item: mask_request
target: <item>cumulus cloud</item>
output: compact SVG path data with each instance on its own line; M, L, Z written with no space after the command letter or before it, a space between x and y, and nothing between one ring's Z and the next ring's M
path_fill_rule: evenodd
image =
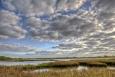
M97 15L96 15L98 20L100 23L101 25L102 23L103 30L108 30L113 29L115 25L114 26L115 20L114 21L115 17L115 8L114 10L115 4L114 6L115 1L113 0L97 0L97 2L93 1L95 2L95 7L94 5L95 9L93 10L95 10ZM108 25L109 25L109 26L108 27Z
M95 31L96 29L95 23L93 23L83 19L76 16L73 17L69 16L70 17L66 16L57 16L56 19L55 19L52 21L47 22L43 21L42 21L38 18L33 17L29 18L27 22L31 32L30 32L33 37L36 37L45 39L56 40L65 39L69 38L74 37L78 38L81 37L87 33L90 33Z
M6 30L4 30L2 28L1 33L5 33L4 37L2 34L0 37L3 38L8 38L7 34L10 34L12 38L13 37L17 37L21 35L24 35L20 38L23 38L25 35L26 31L24 30L18 25L19 17L14 14L13 13L14 12L19 13L25 16L29 16L27 20L27 25L29 25L30 31L29 31L32 36L32 37L37 38L43 38L50 39L51 38L55 39L59 39L63 38L63 35L67 35L67 33L72 32L71 30L66 33L66 30L65 32L60 30L61 31L60 33L57 29L56 31L55 28L57 26L52 26L50 25L55 25L55 24L59 25L59 22L57 22L59 20L64 20L62 19L61 19L63 16L61 18L56 17L57 19L56 22L54 22L47 23L40 20L33 16L38 16L44 13L50 14L57 10L62 11L60 10L70 9L74 8L77 9L86 1L84 0L62 0L64 1L58 0L21 0L17 1L11 0L7 0L3 1L0 2L2 2L2 6L7 10L9 10L6 12L12 11L12 13L9 17L10 18L12 14L12 18L13 20L9 21L16 22L14 23L10 23L13 25L17 25L19 26L15 26L12 28L8 29L10 30L11 29L11 32L7 32L6 27L5 28L6 24L1 24L4 25L5 29ZM60 23L60 26L58 28L62 28L65 24L64 23ZM14 30L13 28L17 29L16 30L16 32L12 30ZM6 17L4 14L4 18L6 21ZM66 23L68 19L69 18L65 19L66 21ZM61 24L63 24L63 26L61 27ZM2 30L4 31L6 31L6 32L2 32ZM51 29L55 29L53 30L49 30ZM12 34L9 33L13 32L12 33ZM3 18L2 16L1 18ZM14 16L14 19L13 18Z
M39 19L35 17L30 17L29 19L28 17L27 24L28 26L30 30L29 29L30 34L33 38L42 39L52 39L57 38L57 34L52 31L49 31L47 30L49 26L48 22L42 21Z
M45 13L46 14L53 13L57 10L62 10L72 8L78 8L83 4L85 0L17 0L19 1L15 0L6 0L1 2L3 3L5 8L12 11L17 11L24 14L28 16L31 16L43 14Z
M22 29L18 24L18 22L20 18L13 13L8 11L3 10L1 11L0 12L0 38L7 38L11 37L18 38L24 38L26 33L26 30Z
M107 9L103 10L103 7L104 6L100 6L101 4L104 5L103 2L99 2L99 4L97 0L97 4L95 1L95 9L92 9L92 11L86 12L81 12L81 10L80 9L80 13L76 13L76 15L72 16L57 15L53 21L46 22L42 21L39 21L43 24L39 24L40 28L38 28L38 24L34 25L36 23L32 24L31 25L31 29L34 28L34 31L31 32L33 33L32 36L35 37L40 37L44 36L46 40L47 39L56 39L61 40L64 42L55 47L53 48L57 48L57 54L64 54L69 52L70 53L83 54L83 56L87 56L87 53L84 52L88 52L90 55L98 53L99 51L103 53L104 51L106 52L110 52L112 54L113 51L114 53L114 42L110 42L114 39L115 26L114 25L114 12L106 12ZM56 38L52 38L49 33L51 32L55 33L57 33ZM112 39L107 42L106 38L107 39ZM38 18L35 18L35 20L38 20ZM39 33L43 31L43 33L39 34ZM101 55L105 55L107 54L103 54ZM107 7L109 7L108 5ZM110 7L109 9L111 9ZM100 10L101 8L102 10ZM45 32L46 30L46 34ZM41 29L42 28L44 29ZM94 52L96 53L93 53Z
M60 49L60 51L66 50L64 51L66 52L70 50L75 51L76 55L78 54L82 56L88 56L95 55L95 56L107 55L107 52L110 56L111 55L114 53L115 49L114 50L115 42L114 44L115 34L115 27L114 23L115 23L114 17L115 19L114 7L113 9L114 5L113 5L115 2L112 0L98 0L96 1L92 1L93 3L93 8L91 12L79 14L82 16L80 17L78 16L71 19L70 17L69 19L65 18L61 20L61 19L58 20L59 24L59 27L57 22L53 22L55 26L54 27L52 30L59 30L59 31L63 36L65 35L65 37L70 36L69 39L69 41L66 37L64 40L62 45L61 43L59 46L55 46ZM83 48L75 46L80 44L79 43L79 41L82 47ZM70 38L73 37L74 37L74 39ZM67 21L66 23L66 19L68 20ZM62 34L64 33L65 31L65 34ZM74 49L76 50L71 50ZM100 51L100 55L99 54ZM71 44L72 43L74 44Z
M18 12L23 15L27 17L27 18L24 25L28 28L28 35L33 38L35 38L41 40L49 40L49 41L53 40L57 40L61 42L60 44L55 47L53 47L56 54L67 54L74 55L75 57L75 53L78 57L79 55L86 56L90 56L93 54L98 55L100 51L101 55L105 55L109 52L111 54L113 54L115 50L114 48L115 46L115 7L115 1L113 0L87 0L92 2L91 3L90 10L84 10L80 7L84 5L86 0L6 0L2 2L4 9L5 7L8 11L1 11L0 14L0 38L4 38L13 37L21 38L25 36L26 32L24 29L23 29L18 25L17 24L20 18L20 17L15 15L13 12ZM42 20L39 16L47 17L47 19L46 20ZM69 15L68 11L72 11L74 10L78 10ZM62 14L64 12L67 14ZM9 11L13 11L11 12L10 13ZM86 8L88 7L83 7Z

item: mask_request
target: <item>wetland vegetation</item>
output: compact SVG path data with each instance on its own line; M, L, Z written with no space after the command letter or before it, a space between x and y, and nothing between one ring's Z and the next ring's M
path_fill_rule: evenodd
M55 60L56 59L49 59L51 58L45 59L40 59L43 60L53 60L53 62L39 64L33 65L21 65L11 66L7 66L1 65L0 68L0 77L115 77L115 69L108 69L108 67L115 67L115 57L109 57L105 56L107 57L96 57L90 58L92 57L82 58L77 58L71 59L66 61L58 60L59 58ZM15 58L3 57L4 56L0 57L0 60L3 61L30 61L28 60L34 61L35 59L32 60L31 58L24 58L26 59L20 58ZM78 70L75 70L81 66L83 66L88 68L88 70L84 69L82 71ZM41 71L43 72L38 71L41 69L48 69L48 71ZM36 70L38 70L37 72L33 72ZM36 60L37 62L37 59Z

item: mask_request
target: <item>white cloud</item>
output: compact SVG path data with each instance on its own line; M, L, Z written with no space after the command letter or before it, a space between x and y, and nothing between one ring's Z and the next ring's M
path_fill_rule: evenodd
M8 9L8 10L17 11L26 16L28 16L25 26L28 27L28 35L32 37L32 38L36 38L40 40L47 40L52 41L50 40L55 40L62 41L60 42L62 43L55 47L57 50L53 49L55 50L57 54L70 54L75 53L74 56L78 54L84 56L88 54L90 55L95 54L95 55L99 54L98 52L102 53L103 56L104 54L108 52L113 53L115 49L114 50L115 44L114 42L115 40L115 0L94 0L90 1L92 2L91 10L89 11L81 9L77 9L83 5L85 0L6 0L6 1L2 3L7 6L4 7ZM26 32L24 29L23 29L18 25L17 24L20 19L20 18L13 13L12 13L8 11L1 11L0 14L0 38L4 38L13 37L21 38L25 36ZM76 14L68 15L63 15L61 12L68 9L75 9L78 11L74 13ZM42 14L45 14L49 16L48 19L50 20L42 20L38 17Z
M1 3L3 3L5 8L9 10L16 11L17 11L24 14L28 16L31 16L43 14L45 13L46 14L53 13L57 10L61 10L73 8L78 8L83 4L85 0L6 0Z
M3 10L1 11L0 12L0 38L7 38L11 37L18 38L24 38L26 34L26 30L23 29L18 25L18 21L21 19L13 13L8 11Z
M13 13L8 11L3 10L1 11L0 12L0 37L3 38L9 38L9 37L13 38L11 37L16 38L24 38L26 34L26 30L25 30L18 25L18 23L20 19L20 18Z

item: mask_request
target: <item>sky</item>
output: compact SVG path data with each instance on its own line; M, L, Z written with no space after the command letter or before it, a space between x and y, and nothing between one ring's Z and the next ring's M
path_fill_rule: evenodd
M1 56L20 57L33 57L31 58L37 57L41 58L42 57L87 57L102 56L106 55L108 56L115 55L115 0L0 0L0 54Z

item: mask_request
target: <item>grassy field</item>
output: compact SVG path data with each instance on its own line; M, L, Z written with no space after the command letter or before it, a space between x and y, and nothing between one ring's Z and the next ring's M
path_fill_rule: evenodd
M1 68L0 69L0 77L115 77L115 70L111 70L104 68L91 68L87 70L84 70L80 71L73 69L72 71L70 68L60 69L50 69L49 71L41 72L32 72L29 70L25 72L25 71L22 70L24 69L18 69L11 67L9 68L3 67Z
M58 61L47 63L36 65L26 65L10 66L0 66L0 77L115 77L115 69L111 70L112 69L107 69L108 65L109 66L115 67L115 57L96 57L92 58L88 57L90 58L77 58L73 60L65 61ZM12 61L12 58L6 57L2 57L4 56L0 57L0 60L3 61ZM88 70L84 70L80 71L76 70L79 66L84 66L88 67ZM37 70L40 69L44 69L42 68L46 68L51 70L41 72L37 71L39 72L31 72L33 71L37 69ZM14 60L19 61L27 61L31 59L29 59L17 58L13 58ZM71 69L74 68L75 68L75 69Z

